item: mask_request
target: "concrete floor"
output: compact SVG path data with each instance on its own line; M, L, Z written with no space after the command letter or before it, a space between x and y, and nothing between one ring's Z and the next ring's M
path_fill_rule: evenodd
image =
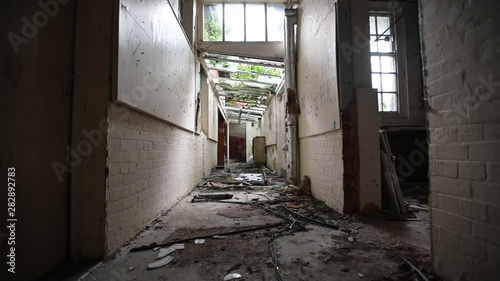
M111 281L128 280L161 280L194 281L221 280L229 273L239 273L247 280L277 280L270 249L270 239L277 228L268 229L225 237L224 239L207 239L204 244L196 245L192 242L185 243L185 249L173 252L174 261L160 269L147 270L148 264L154 262L158 253L151 250L139 252L128 252L133 247L203 235L215 234L232 230L284 221L257 207L213 202L191 203L192 193L174 207L170 212L157 221L126 246L111 260L103 264L85 277L84 281L95 280ZM408 280L412 275L409 269L403 267L398 256L402 255L409 258L426 271L430 266L428 235L426 231L415 231L419 225L425 228L425 221L406 222L378 221L365 222L343 216L339 224L344 231L308 224L305 231L299 231L279 237L274 241L282 280L359 280L363 278L369 280ZM255 195L256 191L228 191L241 200L245 201L264 196ZM269 197L270 193L262 193Z
M233 194L229 202L264 202L278 199L280 188L276 186L243 186L235 188L216 182L196 189L142 232L111 259L83 275L72 274L67 277L43 280L88 281L98 280L107 281L144 280L200 281L223 280L228 273L239 273L247 280L415 280L415 274L401 262L401 257L407 258L427 275L439 280L431 271L428 212L419 212L412 221L390 221L380 217L348 216L339 214L328 208L316 208L315 201L294 196L294 204L301 201L304 205L296 212L336 225L338 230L309 223L296 216L297 222L292 224L268 210L279 212L289 218L294 218L279 204L248 205L214 202L192 202L193 195L213 192ZM204 244L196 245L191 241L185 243L185 249L172 253L173 261L165 266L154 270L148 269L148 264L156 262L158 251L148 250L130 253L130 249L140 246L172 241L204 235L212 235L235 230L281 222L287 223L281 226L217 238L207 238ZM279 271L274 265L278 263Z

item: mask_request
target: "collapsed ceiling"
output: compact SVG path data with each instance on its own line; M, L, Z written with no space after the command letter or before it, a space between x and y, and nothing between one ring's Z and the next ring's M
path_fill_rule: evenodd
M225 112L230 121L255 121L260 120L266 108L268 99L279 91L283 84L284 70L284 63L273 61L232 56L210 53L204 53L203 56L206 65L209 70L209 74L214 83Z

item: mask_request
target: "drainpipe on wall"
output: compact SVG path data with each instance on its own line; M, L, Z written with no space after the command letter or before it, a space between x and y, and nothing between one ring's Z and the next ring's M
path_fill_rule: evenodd
M295 32L295 28L298 22L297 9L285 9L285 82L285 93L286 109L285 132L285 156L287 176L287 182L294 184L298 184L299 174L299 160L298 137L298 115L300 112L298 105L297 93L296 66L296 55Z

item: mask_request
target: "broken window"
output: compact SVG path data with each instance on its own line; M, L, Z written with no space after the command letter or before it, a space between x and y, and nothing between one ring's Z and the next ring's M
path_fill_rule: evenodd
M203 10L203 41L210 41L245 42L282 42L284 37L284 9L282 5L272 4L248 4L244 3L238 4L224 4L205 4Z
M393 26L394 18L393 14L387 13L371 13L369 18L370 26L370 41L371 61L372 87L378 90L378 107L380 112L399 112L398 70L396 61L397 57L397 49Z

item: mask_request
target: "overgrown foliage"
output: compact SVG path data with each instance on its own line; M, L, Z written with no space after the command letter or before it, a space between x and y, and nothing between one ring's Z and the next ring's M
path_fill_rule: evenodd
M258 65L242 64L238 64L237 69L243 71L255 72L258 73L263 74L280 76L281 75L281 71L279 69L268 67Z
M220 24L214 11L212 9L206 18L205 17L204 30L204 40L207 41L222 41L222 29Z

